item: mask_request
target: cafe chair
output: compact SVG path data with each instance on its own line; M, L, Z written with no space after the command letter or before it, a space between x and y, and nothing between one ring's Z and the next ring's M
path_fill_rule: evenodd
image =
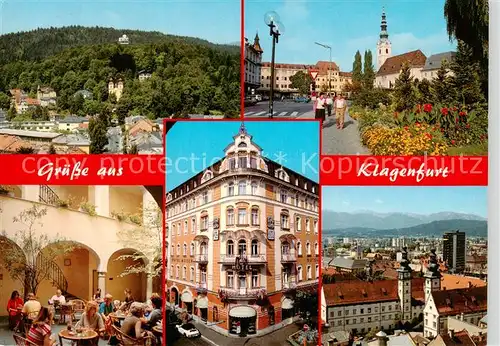
M144 338L141 340L136 339L129 336L125 334L117 327L113 325L113 327L114 333L120 345L122 346L127 344L127 345L148 346L154 345L154 340L153 340L149 337Z
M73 308L73 311L72 316L73 320L79 320L84 312L85 310L85 305L86 305L85 301L84 301L80 299L74 299L76 300L71 300L70 302Z
M14 334L13 336L15 343L16 346L37 346L36 344L24 338L19 335Z

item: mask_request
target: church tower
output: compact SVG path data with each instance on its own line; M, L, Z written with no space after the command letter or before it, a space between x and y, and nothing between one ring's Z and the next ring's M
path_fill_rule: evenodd
M432 248L429 261L428 271L424 274L425 280L424 289L425 299L426 304L430 296L432 291L439 291L441 288L441 278L442 276L439 270L439 265L437 259L436 250Z
M402 258L400 262L400 266L397 271L398 273L398 294L400 302L401 322L404 323L412 320L412 278L412 270L408 258L408 254L407 249L405 246L402 250Z
M384 63L392 54L391 42L389 40L389 36L387 30L387 24L385 11L383 8L382 16L380 37L377 43L377 72Z

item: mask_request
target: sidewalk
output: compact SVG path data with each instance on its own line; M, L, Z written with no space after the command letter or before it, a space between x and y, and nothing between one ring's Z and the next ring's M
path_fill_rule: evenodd
M328 118L323 122L322 153L328 155L344 154L345 155L369 155L370 153L368 149L362 145L358 127L358 122L350 117L347 109L345 118L344 129L341 130L336 128L335 114Z
M314 111L310 111L305 113L304 113L298 116L296 119L315 119L315 113Z

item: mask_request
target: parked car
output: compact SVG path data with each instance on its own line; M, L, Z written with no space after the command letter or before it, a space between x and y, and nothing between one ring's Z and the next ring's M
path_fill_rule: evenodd
M306 103L310 102L310 98L308 97L296 97L295 100L295 102L302 103Z
M262 95L255 95L255 99L259 102L262 101Z
M201 336L201 334L199 330L191 323L186 323L181 325L177 325L177 329L180 334L188 338L192 338Z

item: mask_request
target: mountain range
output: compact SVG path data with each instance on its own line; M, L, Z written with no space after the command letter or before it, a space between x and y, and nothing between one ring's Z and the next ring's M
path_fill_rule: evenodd
M425 215L421 214L403 213L377 213L369 211L359 211L351 213L329 211L327 210L322 213L323 236L333 235L337 236L354 237L381 235L390 237L406 235L409 236L438 236L447 231L458 230L464 231L470 236L487 236L487 219L478 215L452 212L442 212Z

